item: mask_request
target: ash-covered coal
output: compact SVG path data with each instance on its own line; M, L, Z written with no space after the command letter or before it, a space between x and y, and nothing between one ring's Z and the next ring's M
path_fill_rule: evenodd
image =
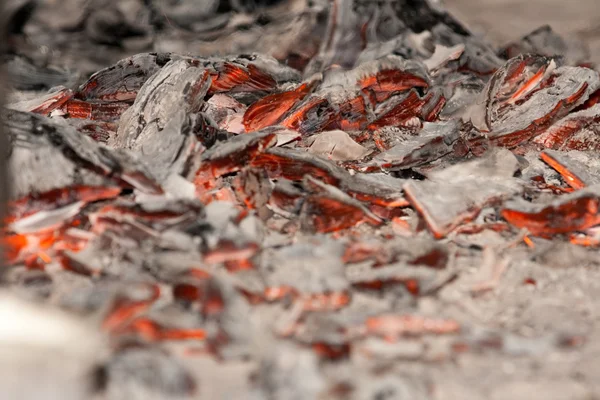
M583 398L577 382L597 380L594 350L599 345L595 318L600 238L599 105L600 76L580 50L545 27L500 49L477 37L433 0L346 1L336 0L87 1L11 0L5 16L10 22L10 52L3 60L11 88L2 123L10 142L5 156L11 172L8 212L1 237L8 264L1 276L7 291L79 315L101 339L34 351L54 363L60 352L82 348L81 365L90 374L70 390L97 399L183 399L206 398L297 399L418 399L487 398L510 382L518 393L522 378L535 375L564 398ZM47 364L62 386L72 367L70 358L63 369ZM63 327L68 339L84 328L74 323ZM566 365L578 370L575 384L564 371ZM56 331L61 316L44 323ZM21 304L24 316L43 322ZM34 371L29 359L15 357Z

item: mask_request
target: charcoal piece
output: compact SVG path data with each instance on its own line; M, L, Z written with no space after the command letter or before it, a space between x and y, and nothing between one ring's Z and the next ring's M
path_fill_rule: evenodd
M278 84L294 82L300 82L300 76L297 71L280 63L274 58L254 53L252 54L228 57L221 59L200 59L201 63L211 70L212 83L208 93L212 94L226 92L232 93L255 92L265 91L269 92L275 89Z
M184 229L203 216L203 209L200 203L185 200L169 201L165 199L156 199L152 201L136 202L128 200L121 200L102 207L90 215L90 222L95 232L101 232L104 228L99 225L142 224L155 231L160 232L178 227L183 227Z
M533 140L536 143L542 144L544 147L557 150L592 150L596 151L600 150L600 104L597 104L587 109L571 113L556 122Z
M179 60L170 62L144 84L134 104L121 118L117 135L109 143L112 147L129 149L139 152L149 163L157 174L165 175L171 172L182 174L186 172L201 145L193 133L194 129L190 114L199 111L210 84L209 72L197 67L187 60Z
M122 188L134 187L152 193L161 193L161 188L145 169L145 167L130 154L126 155L111 151L97 144L93 140L81 135L66 124L57 124L46 118L33 114L10 111L5 114L5 122L12 144L9 162L13 171L22 171L13 182L11 196L13 200L20 200L29 196L38 197L40 201L37 206L31 203L26 208L30 206L43 208L55 201L64 205L74 201L93 201L100 198L117 196ZM53 173L48 174L48 168L52 168Z
M367 174L359 172L342 180L339 184L339 188L350 196L360 201L375 205L386 207L400 207L408 205L407 201L403 198L402 185L407 181L382 173Z
M122 101L131 101L135 99L139 91L147 80L169 62L180 57L169 54L161 53L141 53L122 60L111 66L101 70L92 75L78 90L78 97L87 100Z
M409 266L428 268L436 270L445 270L448 266L450 257L447 247L443 246L428 238L417 237L413 238L397 238L384 242L356 242L358 252L353 250L352 246L347 248L346 255L348 262L362 262L368 260L372 261L371 265L374 267L379 267L394 263ZM364 246L368 246L369 251L365 251Z
M559 173L542 160L538 151L528 151L521 159L522 164L520 178L527 182L538 179L541 177L543 181L549 184L560 186L562 181Z
M300 181L307 175L320 179L326 183L331 184L336 184L349 175L344 169L322 158L303 151L293 149L281 148L272 148L254 158L251 163L253 167L265 169L272 179L284 178L294 181Z
M420 35L409 32L405 32L393 38L386 41L380 42L372 40L369 36L374 35L371 29L367 31L367 46L363 49L355 63L355 68L367 62L377 60L393 54L398 55L405 59L414 59L421 60L427 58L432 54L427 35Z
M277 138L275 134L267 131L236 136L224 142L220 142L202 154L200 167L197 172L195 178L195 183L199 192L206 188L213 188L215 179L230 173L236 172L249 165L253 164L254 160L270 148L276 144Z
M375 130L372 135L373 141L378 150L385 152L391 148L406 141L406 139L417 135L422 126L421 122L416 118L414 126L386 126Z
M333 292L342 292L347 290L349 286L344 273L344 266L342 260L344 249L342 243L328 239L323 236L317 236L310 240L300 241L290 246L275 250L268 251L263 255L260 268L264 275L267 286L272 287L288 287L296 289L302 294L313 294Z
M563 67L555 68L554 60L546 61L542 57L520 56L511 60L492 77L482 93L483 98L475 105L471 120L478 129L490 130L489 139L502 146L514 147L538 135L551 124L582 103L598 88L600 81L596 72L586 68L572 67ZM535 73L527 75L521 72L529 65L533 66ZM485 123L481 122L485 115Z
M281 125L289 129L297 131L303 135L308 136L325 130L334 128L337 115L336 111L326 98L315 95L307 98L290 111L285 119L281 121Z
M332 131L323 132L318 135L314 136L308 149L309 152L337 161L360 160L370 152L369 150L357 143L345 132L340 130Z
M395 55L388 55L379 59L367 62L349 71L337 70L330 71L324 74L323 82L318 91L344 88L345 89L361 89L377 99L377 102L381 102L393 94L415 88L427 88L431 84L427 69L421 62L414 60L407 60Z
M422 129L415 135L408 136L405 140L386 151L375 156L372 160L360 167L363 170L392 170L406 169L426 164L452 152L461 135L460 124L457 120L448 122L432 123L425 123Z
M533 235L540 236L547 236L585 230L600 223L600 218L598 211L600 200L600 188L597 184L569 194L563 195L546 204L534 204L523 201L506 203L502 210L502 217L517 228L524 228Z
M423 31L431 31L435 26L442 25L447 27L453 32L458 35L470 36L469 30L465 27L446 10L443 7L440 3L427 0L422 0L414 1L407 0L392 3L398 18L404 22L408 28L414 32L419 33ZM363 0L358 3L368 4L368 1Z
M109 122L95 121L84 119L67 119L66 121L69 125L74 127L77 131L91 138L95 141L100 143L105 144L116 134L118 128L118 124Z
M63 114L66 118L85 119L103 122L118 122L123 113L130 108L131 104L126 102L102 102L90 101L88 102L75 99L68 99L57 112Z
M335 187L324 183L307 175L303 180L303 185L310 193L305 200L301 212L301 222L303 229L310 231L314 231L323 233L336 231L352 227L362 222L367 222L375 226L380 225L383 221L378 217L372 213L360 202L352 198L342 191Z
M208 56L251 53L258 52L272 56L298 70L302 71L311 58L318 50L324 28L319 23L326 13L326 8L320 0L311 4L303 4L302 8L279 6L258 10L258 13L244 14L242 18L226 11L222 14L215 15L208 21L199 21L191 27L196 32L191 32L179 29L164 29L155 37L154 46L156 50L183 54L187 53ZM169 28L173 27L160 15L156 15L161 20L157 24Z
M528 53L546 56L555 56L559 55L564 57L570 65L576 65L586 61L589 56L589 50L585 47L581 41L567 40L558 34L548 25L544 25L527 34L521 38L506 45L499 53L504 58L509 59L519 55Z
M156 399L168 397L174 399L187 399L195 392L197 384L201 386L201 382L196 382L177 360L161 351L149 349L131 349L114 356L106 365L107 383L106 392L109 397L116 400L125 399Z
M401 101L391 105L393 106L388 109L377 113L377 118L368 125L368 130L375 130L387 126L401 126L412 127L416 118L420 125L420 121L418 119L421 115L425 103L424 99L419 96L416 91L412 90Z
M243 117L243 123L247 132L251 132L257 130L279 123L285 116L298 102L303 100L312 90L316 82L304 82L295 88L265 96L248 107Z
M437 238L442 238L462 223L470 221L477 216L483 207L507 199L520 192L522 188L518 181L512 177L518 166L517 159L508 150L495 150L483 158L460 164L438 171L433 171L427 175L428 180L419 182L408 182L403 187L407 198L424 219L432 234Z
M492 130L498 118L511 110L507 106L515 103L539 87L544 80L560 65L560 61L537 55L525 54L511 59L495 72L480 95L478 100L473 107L472 121L477 128L487 131Z
M327 16L326 29L320 44L318 52L310 61L305 69L305 74L310 75L326 70L330 65L339 65L345 68L351 67L355 62L358 55L362 49L363 42L360 36L360 16L354 8L354 1L341 1L337 0L330 2Z
M600 184L600 174L597 172L600 171L600 154L593 152L584 152L573 150L565 153L552 150L545 150L540 155L541 159L561 174L567 183L575 189L580 189L584 187Z
M438 319L430 318L414 315L381 315L368 318L365 323L370 334L383 337L387 340L396 340L401 336L413 336L425 334L455 334L459 332L460 326L456 321L448 319Z
M386 2L380 3L360 0L348 2L340 1L333 2L330 8L327 30L318 55L312 61L306 69L311 73L325 69L331 65L336 64L347 68L352 66L357 60L357 55L366 47L368 39L374 42L386 41L406 32L414 32L419 33L432 29L439 24L446 26L450 32L455 32L459 35L468 35L468 31L457 21L438 5L433 6L428 0ZM364 32L368 32L368 37Z
M244 133L244 131L251 132L244 125L243 120L247 108L242 104L229 95L223 94L216 94L206 101L202 108L203 114L215 124L221 130L238 134Z

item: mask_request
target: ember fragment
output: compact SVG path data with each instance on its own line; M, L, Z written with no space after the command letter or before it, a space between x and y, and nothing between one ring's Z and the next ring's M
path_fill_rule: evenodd
M362 170L372 171L378 169L391 171L401 169L407 169L429 163L452 152L460 137L460 124L456 121L439 123L425 123L422 129L415 135L405 135L405 139L398 144L388 150L381 153L376 156L369 162L358 167Z
M211 83L208 71L198 67L189 60L169 61L160 71L145 82L138 95L134 104L122 117L117 135L107 143L113 147L133 150L142 154L145 159L153 161L148 165L156 165L160 173L165 174L163 163L168 166L168 170L182 175L188 167L201 145L194 136L190 114L199 111Z
M522 190L519 182L512 177L517 169L517 160L509 151L495 150L484 158L456 165L440 171L435 171L428 174L428 180L420 182L408 182L403 187L409 201L422 216L433 235L437 238L441 238L445 236L460 224L471 220L477 216L483 207L511 197Z
M574 150L566 153L550 150L545 150L540 155L543 160L561 174L567 183L575 189L580 189L587 186L591 186L600 183L600 174L597 173L600 171L600 157L597 153L587 152L581 152Z
M560 67L553 70L552 60L546 67L542 66L533 76L520 85L518 89L512 93L507 101L503 101L494 107L495 102L491 100L500 94L504 95L502 88L505 81L510 82L511 76L515 74L514 68L519 68L529 60L520 61L519 58L509 61L489 82L498 82L498 86L488 84L487 90L488 100L485 111L487 128L491 131L490 138L493 142L506 147L514 147L540 134L554 122L585 101L600 85L600 80L596 72L586 68L576 67ZM482 130L482 126L472 119L476 126Z
M534 139L534 142L541 144L548 148L558 150L600 150L600 127L600 103L587 109L571 113L555 123Z
M27 113L8 112L5 121L13 144L9 162L15 171L28 171L19 175L12 185L12 200L19 201L31 194L41 200L37 206L35 202L26 202L29 211L17 212L21 216L49 207L54 203L63 205L82 200L87 202L118 195L120 189L133 187L149 193L161 193L162 189L146 170L145 166L130 155L126 155L116 152L112 152L80 134L68 125L58 124L46 118ZM54 169L52 173L48 173L48 168Z
M374 225L380 225L383 221L371 212L363 205L333 186L325 184L307 175L303 183L306 189L311 193L306 197L301 214L301 220L305 229L312 230L323 233L346 229L364 221Z
M348 175L345 170L324 159L302 151L283 148L273 148L266 152L257 156L252 160L251 166L265 169L272 179L283 178L295 181L301 181L306 174L317 178L328 184L337 184L343 177Z
M247 132L250 132L274 125L281 121L281 120L288 111L293 108L296 103L304 99L313 87L307 83L303 83L295 89L284 92L272 94L264 97L250 106L244 115L243 122Z
M170 61L180 57L171 54L149 53L143 53L121 60L112 66L99 71L91 76L86 83L81 86L77 94L78 97L84 100L123 101L132 101L136 99L138 93L146 81L151 77Z
M277 138L275 134L268 132L256 132L251 134L237 136L229 140L218 144L203 154L201 158L201 164L196 174L194 182L200 194L203 189L214 187L214 180L226 174L237 172L249 164L251 164L262 154L268 149L276 144Z
M526 228L532 235L545 236L584 230L600 223L600 214L598 213L600 201L600 188L597 184L563 196L547 204L531 204L523 201L507 203L502 211L502 216L511 224L519 228Z

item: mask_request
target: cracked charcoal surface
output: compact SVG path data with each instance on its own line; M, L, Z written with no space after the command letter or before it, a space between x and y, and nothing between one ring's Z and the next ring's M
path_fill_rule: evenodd
M598 320L600 224L600 78L587 45L547 26L516 30L501 43L497 33L481 35L476 24L435 0L349 1L268 0L100 1L8 0L9 52L1 61L10 74L8 100L2 121L10 143L7 154L12 182L8 216L0 236L9 264L0 274L4 293L0 298L0 317L15 323L0 324L0 390L14 398L88 398L96 400L145 399L465 399L588 399L600 396ZM39 376L39 385L30 385L30 376Z

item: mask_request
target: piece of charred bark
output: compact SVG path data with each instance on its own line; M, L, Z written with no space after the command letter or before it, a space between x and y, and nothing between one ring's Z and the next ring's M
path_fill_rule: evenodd
M254 131L256 129L248 129L244 124L244 118L247 108L245 106L229 95L223 94L216 94L206 101L202 108L202 112L210 124L215 126L220 130L237 134Z
M388 171L407 169L429 163L454 151L454 147L458 145L461 138L461 128L458 121L447 121L449 122L431 123L425 123L422 129L415 134L411 134L403 135L398 138L399 143L387 150L375 156L372 160L359 166L358 168L365 171L387 170Z
M309 175L326 183L335 185L349 175L346 170L327 160L309 153L295 149L281 148L272 148L254 158L251 163L253 167L265 169L272 179L284 178L294 181L302 181L305 175Z
M502 216L511 224L519 228L525 228L533 235L546 237L558 234L582 231L600 223L598 212L600 198L598 185L594 185L569 194L561 196L547 204L534 204L523 201L507 203L502 210Z
M366 174L364 173L357 173L342 179L338 185L340 189L352 197L362 202L375 206L387 207L394 208L407 206L408 204L403 195L402 186L406 181L387 174L381 173Z
M350 228L362 222L366 222L375 226L381 225L383 221L369 210L360 202L354 199L335 187L324 183L307 175L302 184L309 193L304 201L300 216L303 229L322 233L333 232L345 229Z
M572 67L556 67L555 61L538 56L523 55L508 61L490 80L480 99L472 110L471 120L477 128L489 132L490 141L506 147L515 147L540 134L553 123L586 100L598 87L600 81L596 72L586 68ZM527 70L531 68L528 74L522 73L523 69Z
M11 190L11 218L18 219L29 216L40 211L48 211L48 222L52 223L56 217L51 214L59 204L62 207L70 206L81 207L88 202L117 196L123 188L134 188L151 193L161 193L162 189L146 170L144 166L130 154L122 154L98 145L92 140L80 134L66 124L57 124L48 119L33 114L11 111L4 114L4 126L8 132L10 140L8 161L11 171L20 171L15 177ZM29 223L40 224L40 220Z
M141 53L122 60L113 65L95 73L80 87L77 93L77 97L86 100L121 101L134 101L139 91L147 80L169 62L180 57L164 53Z
M267 171L251 168L249 168L241 171L236 179L234 186L235 191L238 198L248 209L255 210L261 220L267 220L272 214L267 205L271 196L272 189L272 184L268 177Z
M591 150L596 151L600 150L600 104L596 104L586 109L568 114L563 118L555 123L538 136L534 138L534 142L541 144L546 148L558 150Z
M141 202L134 202L130 200L121 200L105 206L90 214L90 223L94 232L100 233L111 226L118 227L125 224L131 225L138 224L144 225L156 232L161 232L178 227L184 229L195 221L203 216L203 210L201 204L191 201L182 200L174 201L167 201L163 199Z
M584 152L573 150L565 153L552 150L545 150L540 155L541 159L561 174L567 184L576 190L589 186L600 184L600 158L598 153L594 152Z
M277 136L272 133L267 131L265 132L257 132L250 134L236 136L226 141L221 142L211 148L202 154L200 167L195 174L194 181L199 194L208 189L213 189L216 185L216 179L224 175L239 171L249 165L253 164L254 160L270 148L276 144Z
M308 95L313 89L317 82L313 81L309 81L301 84L291 89L265 96L248 107L243 117L243 123L247 132L250 132L271 126L281 122L288 112Z
M142 86L134 104L122 117L117 134L108 144L112 147L130 149L141 153L142 157L152 162L148 164L163 176L171 172L178 174L193 174L195 169L190 170L193 161L202 145L194 132L196 120L192 118L192 114L199 112L211 83L208 70L197 67L191 60L178 60L170 62Z
M509 198L520 192L523 186L513 177L519 166L514 155L506 150L493 150L485 157L453 166L439 171L433 171L427 175L427 180L419 182L408 182L403 187L407 198L416 210L421 214L434 237L441 238L445 236L460 224L470 221L478 215L482 208Z
M300 74L295 70L280 63L274 58L255 53L242 55L225 57L221 59L210 58L204 59L200 59L201 64L211 71L212 83L208 93L212 94L226 92L242 95L245 93L262 92L270 92L274 90L278 84L300 81Z

